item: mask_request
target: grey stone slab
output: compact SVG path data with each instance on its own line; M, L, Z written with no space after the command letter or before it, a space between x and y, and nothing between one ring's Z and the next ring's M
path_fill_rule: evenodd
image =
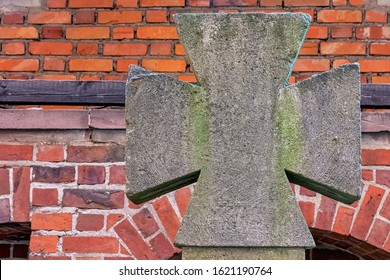
M6 109L4 110L0 110L0 129L85 129L89 128L89 120L88 111L84 110L33 110L13 109L15 110Z
M286 86L310 22L310 17L299 13L279 14L185 14L175 15L180 39L201 87L178 81L163 74L156 74L137 69L130 72L126 96L126 112L127 138L126 149L127 194L132 201L140 203L194 182L198 183L174 244L183 247L238 247L308 248L314 246L314 242L295 199L288 180L299 179L316 190L339 199L357 199L361 184L354 185L360 175L360 162L354 154L351 160L344 159L360 148L360 119L358 69L356 65L347 66L291 87ZM339 172L332 177L330 173L336 166L345 169L345 163L353 165L346 175ZM316 111L319 107L339 103L335 110L328 108ZM345 132L339 131L348 125L353 126ZM322 95L332 99L328 103ZM346 96L335 96L337 92ZM325 148L331 151L317 151ZM330 168L329 163L336 164ZM312 156L318 152L320 156Z
M94 128L103 129L124 129L125 127L125 114L124 110L118 109L111 109L107 110L90 110L90 127Z
M388 112L363 112L362 115L362 132L390 132L390 113Z
M262 248L250 247L246 248L236 247L182 247L182 259L185 260L252 260L305 260L305 250L301 248Z

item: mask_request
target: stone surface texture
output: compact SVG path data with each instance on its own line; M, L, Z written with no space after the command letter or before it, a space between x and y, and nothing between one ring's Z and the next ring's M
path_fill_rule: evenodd
M287 247L298 249L290 256L304 252L300 248L314 247L314 242L293 195L288 179L294 180L313 189L349 203L360 197L360 138L359 69L357 64L345 66L328 73L315 76L294 86L287 86L292 69L310 23L310 16L301 13L287 14L181 14L175 15L179 35L201 87L178 81L168 76L148 72L137 67L130 72L126 100L127 141L126 148L127 196L137 204L193 182L198 183L176 239L176 245L187 248L200 247ZM222 256L216 252L216 258Z

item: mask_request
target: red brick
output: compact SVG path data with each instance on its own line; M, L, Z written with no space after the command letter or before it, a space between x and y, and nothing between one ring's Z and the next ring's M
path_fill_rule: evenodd
M25 47L24 43L20 42L13 42L9 43L3 43L2 48L2 53L8 55L21 55L25 53Z
M127 75L117 74L119 75L106 75L102 78L105 80L116 81L126 81L127 79Z
M320 59L317 58L313 59L297 59L296 63L294 67L293 71L300 72L319 72L326 71L330 69L330 63L329 59Z
M358 60L359 65L360 63L360 68L361 72L390 72L390 60Z
M75 40L82 39L108 39L110 35L110 31L109 27L69 27L67 28L66 29L66 38L69 39L77 39Z
M42 161L59 162L64 161L64 147L61 145L38 145L37 161Z
M370 227L374 219L374 217L380 204L384 194L384 190L380 188L373 186L369 186L367 191L364 197L358 213L355 220L354 224L352 228L351 235L356 238L361 240L365 240L368 233Z
M48 0L47 3L48 8L66 8L66 4L67 0Z
M153 207L154 207L166 231L172 242L173 242L178 230L180 226L180 222L169 201L167 197L166 196L157 200L153 203Z
M38 71L39 67L39 60L37 59L32 59L12 58L4 58L0 59L0 71L4 71L23 72L33 72Z
M356 30L356 38L359 39L390 39L390 26L372 26L370 27L357 27Z
M125 166L111 166L110 169L110 184L126 184L126 177L125 170Z
M103 184L105 181L105 175L106 177L105 171L105 167L103 166L79 166L78 169L78 183L81 184L92 185L99 184Z
M56 256L40 255L30 255L29 258L29 260L71 260L71 257L67 256Z
M166 56L171 55L171 43L167 42L154 42L156 43L151 43L151 47L150 54L153 55Z
M89 81L93 80L97 81L95 80L100 80L100 76L98 75L88 75L84 74L80 76L80 80Z
M147 52L147 45L142 43L124 43L120 44L104 44L103 53L103 55L110 56L136 56L145 55Z
M372 79L372 83L375 84L389 84L390 82L390 76L372 76L371 79Z
M376 219L374 223L373 227L368 237L367 242L379 248L383 247L387 238L389 237L390 233L390 224L384 221L377 219Z
M374 149L376 150L363 149L362 152L362 165L375 165L373 166L380 165L390 165L390 148L389 150L383 149Z
M38 30L34 27L13 27L15 26L9 27L1 27L0 25L0 39L37 39L38 37Z
M22 13L18 12L7 12L3 14L2 19L2 24L23 24L24 20L24 17Z
M192 195L192 194L189 188L187 187L183 187L175 192L175 200L179 210L179 211L182 217L185 213L190 202Z
M178 35L177 32L176 27L172 26L139 26L137 30L137 38L140 39L178 39Z
M167 14L166 10L147 10L146 13L146 22L149 23L162 23L167 22Z
M389 220L390 220L390 195L388 195L380 211L380 215L385 218Z
M177 43L176 45L175 43L175 55L181 55L179 56L183 55L186 55L185 51L182 45Z
M133 219L138 228L142 235L146 238L150 236L159 230L159 227L154 218L150 212L146 207L139 212L133 216Z
M285 6L329 6L329 0L314 0L310 1L304 0L285 0L284 3Z
M49 26L47 27L42 27L42 38L45 39L59 39L63 38L63 31L62 27L55 27Z
M113 39L133 39L134 37L134 28L132 27L124 26L120 26L122 27L117 27L113 28L113 33L112 35Z
M106 229L109 230L111 228L123 218L125 216L122 214L109 214L107 217L107 224Z
M176 251L174 247L172 245L169 240L167 240L165 236L161 233L159 233L159 234L149 241L156 254L159 258L163 260L167 260L171 258L175 253Z
M124 191L120 190L106 190L84 189L65 189L63 194L62 205L65 207L74 207L86 209L122 209L124 206L124 201L125 197L124 195Z
M83 231L98 231L102 229L104 225L104 216L99 214L81 214L81 212L78 216L77 221L76 230Z
M362 170L362 179L368 181L372 181L373 179L373 170L369 170L366 169Z
M10 181L9 170L7 169L0 169L0 195L9 194L10 194Z
M128 220L124 220L114 228L115 231L122 240L131 251L134 256L139 260L152 259L159 259L147 244L146 244L144 240L137 231L131 224Z
M29 222L30 206L30 167L14 167L13 170L13 222Z
M333 5L334 6L346 6L347 2L347 0L334 0L332 1Z
M100 11L102 12L98 12L98 18L97 22L100 24L118 24L131 23L135 23L142 22L142 11Z
M43 54L44 55L71 55L72 53L72 47L73 49L72 43L68 42L30 42L29 47L29 52L32 54L39 55Z
M299 56L300 55L317 55L318 53L318 43L316 42L304 42L300 50Z
M81 43L77 44L77 54L82 55L97 55L98 53L98 44L94 43Z
M188 0L187 3L187 5L195 7L209 7L210 5L210 0Z
M255 0L236 0L232 2L231 0L214 0L213 3L214 6L257 6L257 1Z
M93 24L95 21L95 12L93 11L87 10L89 11L77 11L75 15L74 16L74 23L77 24Z
M342 25L344 26L332 26L332 38L352 38L353 33L352 26Z
M124 146L120 145L114 145L112 146L68 146L67 151L68 156L67 157L67 162L99 162L97 163L106 162L124 162Z
M260 6L281 6L283 1L281 0L264 0L260 1Z
M176 6L180 6L184 7L185 5L185 0L140 0L140 7L146 7L161 6L172 7Z
M354 209L348 208L340 205L338 209L333 227L332 231L343 235L347 235L349 234L353 218L355 211Z
M117 0L116 5L117 7L126 8L130 8L137 7L138 5L138 0Z
M113 6L113 0L69 0L68 8L112 8Z
M63 252L68 253L109 253L113 254L114 253L118 253L119 249L119 244L118 240L114 237L104 236L98 236L100 237L94 236L64 236L63 239L63 245L62 243Z
M142 62L142 67L143 67L151 71L162 72L185 72L186 70L186 65L187 65L185 60L177 59L143 59Z
M64 58L50 57L46 57L45 56L44 61L43 69L49 71L64 71L65 69L65 60Z
M328 38L328 27L326 26L310 26L307 33L306 38L309 39L324 39Z
M37 206L58 206L58 190L54 188L46 189L42 189L34 188L32 194L32 205Z
M38 12L30 12L28 16L27 22L30 24L70 24L71 22L71 15L69 11L40 11Z
M113 70L113 64L112 60L108 59L91 59L87 58L85 59L81 59L73 58L75 59L70 59L69 64L69 71L80 71L101 72L109 72Z
M10 206L10 202L8 198L4 198L0 199L0 224L7 223L11 222L11 215Z
M35 213L32 215L31 224L31 228L34 230L53 230L64 231L71 230L72 228L72 214L70 213Z
M128 72L129 70L130 65L139 65L138 60L134 59L121 59L117 61L117 69L116 67L117 72Z
M75 180L75 168L70 166L60 167L33 166L33 175L32 180L33 182L52 183L67 183L74 182Z
M373 55L390 55L390 43L372 43L370 46L370 54Z
M317 194L317 193L313 191L308 189L301 186L299 190L299 194L305 196L311 197L315 197Z
M378 184L387 185L385 186L390 187L390 170L376 170L376 181Z
M317 21L320 22L330 23L334 22L357 23L362 22L362 12L358 10L321 10L317 12Z
M301 209L303 215L305 219L308 226L311 227L314 225L314 221L315 207L314 203L310 202L299 201L299 205Z
M315 227L319 229L326 230L331 230L333 219L335 215L336 206L338 202L334 200L324 196L322 196L320 206L318 210L316 220Z
M30 241L30 247L29 245L30 252L35 253L55 253L57 250L58 236L44 236L32 235Z
M360 6L364 5L364 0L349 0L349 4L352 6Z
M355 42L323 42L320 44L320 48L321 54L332 55L364 55L366 52L366 45L365 43Z
M366 22L374 22L387 23L387 14L386 10L366 10L366 17L365 15Z
M40 80L76 80L76 76L75 75L59 74L46 74L44 75L39 75L35 76L35 79Z

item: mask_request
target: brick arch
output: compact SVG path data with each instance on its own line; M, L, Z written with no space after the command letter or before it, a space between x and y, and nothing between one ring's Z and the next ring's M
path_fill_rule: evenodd
M339 245L343 249L350 249L362 258L376 258L375 254L390 259L390 201L389 190L390 170L382 169L363 169L362 194L361 199L351 205L347 205L318 194L299 186L293 186L299 205L308 225L311 229L314 237L320 241L326 239L328 244Z
M368 243L367 241L363 241L355 238L350 235L344 235L330 231L322 230L311 228L311 232L316 242L317 248L329 248L351 254L351 255L355 256L360 259L390 259L390 253L386 251Z

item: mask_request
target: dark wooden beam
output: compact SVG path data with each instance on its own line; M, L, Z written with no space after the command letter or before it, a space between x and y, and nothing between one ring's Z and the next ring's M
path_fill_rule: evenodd
M125 82L101 81L51 81L29 80L25 81L13 80L0 80L0 104L19 105L26 105L30 104L39 105L51 104L58 105L81 105L124 106L125 96ZM369 84L367 85L362 85L361 92L361 106L364 108L390 108L390 84L378 85Z
M38 105L43 104L70 105L103 105L108 106L113 105L124 106L125 96L124 97L125 87L125 82L99 81L51 81L29 80L25 81L11 80L0 80L0 104L8 104L12 105L19 104L34 104Z
M361 86L361 106L364 108L390 108L390 84L366 84Z

